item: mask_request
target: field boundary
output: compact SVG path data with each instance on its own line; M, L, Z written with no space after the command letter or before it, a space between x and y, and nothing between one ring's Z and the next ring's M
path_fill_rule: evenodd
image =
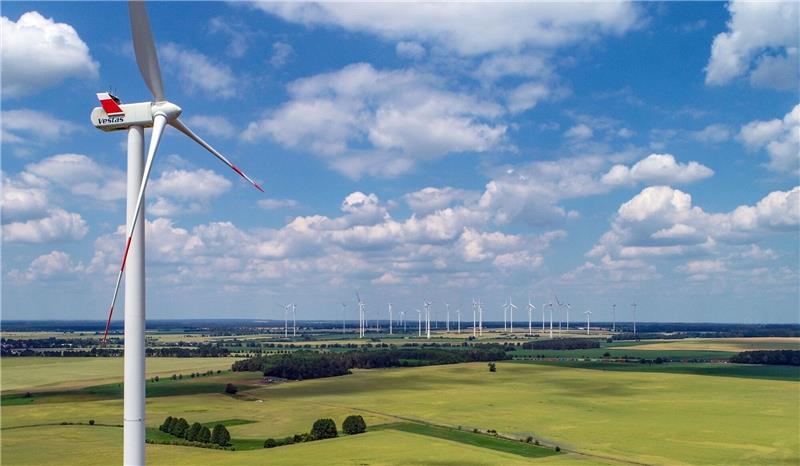
M585 452L567 447L562 447L551 440L537 437L540 442L540 447L551 448L559 447L562 453L571 453L589 458L593 458L625 464L641 466L651 466L651 463L644 463L608 456ZM433 427L437 427L458 430L458 426L432 422L424 419L408 417L383 412L360 408L323 403L315 403L320 405L325 406L343 409L348 409L381 416L393 418L404 421L421 424ZM521 438L498 432L497 437L504 439L518 442ZM466 428L470 431L478 428L466 426L459 426ZM478 429L479 433L486 434L486 430Z

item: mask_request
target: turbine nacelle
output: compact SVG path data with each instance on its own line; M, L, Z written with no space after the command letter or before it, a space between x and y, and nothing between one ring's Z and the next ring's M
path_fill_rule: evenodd
M98 93L102 106L94 108L91 113L92 124L97 128L106 132L124 130L134 126L139 126L147 128L153 127L155 115L164 115L170 123L176 120L183 111L180 107L168 101L135 103L127 104L111 103L102 97L108 94Z

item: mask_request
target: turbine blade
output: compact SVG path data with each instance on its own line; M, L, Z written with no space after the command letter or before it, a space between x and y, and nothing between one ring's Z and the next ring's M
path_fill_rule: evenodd
M134 0L130 0L128 4L132 31L134 49L137 63L143 78L147 86L150 90L156 102L165 100L161 74L157 54L147 13L143 1Z
M126 263L127 258L131 244L133 234L137 225L137 221L144 202L144 194L151 170L156 151L160 142L161 137L166 126L166 117L160 114L155 116L148 153L138 194L136 206L132 222L128 229L126 244L117 278L102 342L106 342L113 312L118 296L120 286Z
M250 183L257 189L262 192L264 192L263 188L233 164L225 157L192 131L184 124L180 120L176 119L171 122L170 124L206 149L242 177Z

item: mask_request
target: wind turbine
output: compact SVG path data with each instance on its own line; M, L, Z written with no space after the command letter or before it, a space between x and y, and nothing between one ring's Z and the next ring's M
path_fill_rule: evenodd
M432 303L431 301L427 300L424 303L425 312L426 326L426 338L429 339L431 338L431 332L430 334L431 326L430 328L431 323L430 318L430 307Z
M559 308L559 310L563 310L564 303L561 303L558 298L557 295L554 294L555 299L557 304ZM562 332L562 327L561 314L559 314L559 318L558 329L559 336L561 336Z
M615 332L616 330L616 304L612 304L612 321L613 323L612 332Z
M633 309L633 333L636 334L636 315L637 305L635 302L631 304L631 305Z
M550 328L549 330L551 340L553 337L553 303L551 302L547 305L549 305L550 311Z
M393 333L393 320L392 303L390 302L388 303L389 319L389 334L392 335Z
M364 327L365 325L365 305L361 299L360 294L356 292L357 297L357 301L359 312L359 338L363 338L365 333Z
M472 328L473 332L473 337L476 337L477 326L476 323L477 303L476 299L474 297L472 301L473 319L473 324Z
M446 309L446 332L449 333L450 331L450 307L449 303L445 303Z
M145 6L141 1L130 1L128 6L131 23L134 53L143 79L153 96L155 101L129 104L123 104L109 93L97 93L101 106L92 110L91 119L95 127L104 131L127 131L127 176L126 241L104 332L103 342L107 342L107 337L123 274L126 274L124 329L124 443L123 464L145 464L145 230L136 226L144 223L144 195L155 155L166 125L172 126L203 147L263 193L263 188L191 130L178 118L182 111L180 107L166 100L155 46ZM144 156L144 128L153 127L146 162ZM129 267L126 273L126 262Z
M458 328L457 333L460 334L461 334L461 313L460 309L457 309L456 311L458 322Z
M284 337L288 339L288 313L290 308L290 304L283 305L279 304L277 305L284 309L284 318L285 322Z
M293 336L296 336L296 328L297 330L296 323L296 304L292 303L292 307L293 327Z
M517 309L517 306L513 304L511 297L509 297L510 323L510 333L514 334L513 333L513 321L514 323L513 314L514 310Z
M346 333L346 310L347 306L345 303L341 303L342 305L343 316L342 325L342 332L343 334Z
M504 302L503 306L504 312L504 332L507 332L508 330L507 322L508 320L508 316L507 316L509 304Z
M422 336L421 329L421 319L422 311L418 309L416 309L416 311L418 314L418 337L420 337Z
M527 305L529 326L529 330L528 335L532 337L532 315L533 313L536 309L532 302L531 296L529 294L529 301Z
M566 331L568 334L569 328L569 323L570 321L569 316L569 312L571 309L571 307L569 303L565 303L566 315Z
M590 315L593 313L589 310L588 310L584 312L586 314L587 320L587 335L589 335L590 327Z
M405 334L407 329L406 324L405 315L405 311L400 311L400 321L403 327L403 331Z
M483 312L482 301L479 299L477 303L478 308L479 326L479 335L482 336L483 328Z

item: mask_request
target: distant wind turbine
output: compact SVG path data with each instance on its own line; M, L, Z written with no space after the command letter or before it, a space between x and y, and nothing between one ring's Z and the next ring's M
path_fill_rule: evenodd
M585 312L587 319L587 335L589 335L590 329L590 315L593 313L589 310L585 311Z
M529 294L529 301L527 305L528 315L529 331L527 335L532 336L532 315L533 313L536 309L532 302L532 298Z
M393 314L392 303L390 302L388 303L389 321L389 334L392 335L393 333Z
M456 311L458 322L458 328L457 333L460 334L461 334L461 313L460 309L457 309Z
M515 309L517 309L517 306L513 304L512 299L513 298L509 297L509 308L510 314L509 318L510 322L510 333L514 334L513 333L514 331L513 327L514 319L513 314Z
M612 319L613 323L612 332L616 332L616 304L612 304Z
M418 314L418 337L420 337L422 336L421 327L421 321L422 311L418 309L416 309L416 311Z
M636 315L637 305L635 302L632 304L631 305L633 309L633 333L636 334Z

